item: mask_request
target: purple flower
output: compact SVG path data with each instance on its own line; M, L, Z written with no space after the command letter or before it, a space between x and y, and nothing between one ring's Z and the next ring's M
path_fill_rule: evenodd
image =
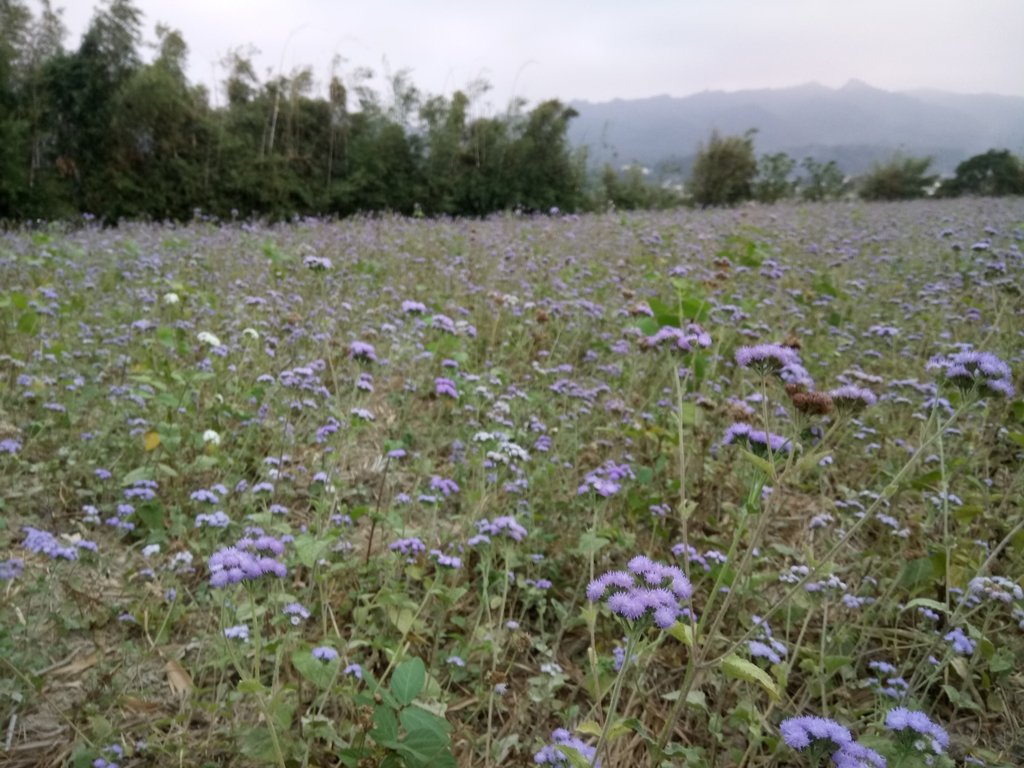
M94 542L86 540L76 540L67 545L61 544L53 534L26 525L22 530L26 533L22 546L32 552L46 555L53 559L77 560L79 549L88 549L96 552L97 546Z
M829 739L836 747L841 748L854 742L851 732L845 727L833 720L815 716L804 716L785 719L780 724L779 729L785 743L792 748L802 750L811 745L812 741L820 739Z
M779 373L788 366L801 366L800 356L794 349L778 344L770 343L740 347L735 352L735 360L740 367L753 369L764 374L773 373Z
M877 397L871 390L853 385L847 385L831 390L828 394L836 408L842 411L855 411L874 405L877 401Z
M944 379L964 391L968 391L975 388L994 394L1011 398L1016 393L1012 381L1012 372L1009 366L992 353L967 350L944 357L940 355L932 358L925 367L929 370L940 371L944 374Z
M260 556L235 546L221 548L210 557L208 563L210 571L210 585L215 588L225 587L230 584L236 584L246 580L253 580L265 575L272 575L282 578L287 575L287 569L284 564L268 556Z
M753 640L748 642L748 649L752 657L757 658L765 658L774 664L780 664L782 660L781 656L768 644L758 640Z
M230 524L230 520L224 511L218 510L210 514L204 512L195 516L194 527L198 528L204 525L215 528L227 528Z
M491 521L485 518L476 523L481 536L496 536L503 535L518 542L523 540L528 534L527 530L512 516L500 516Z
M374 346L371 344L359 341L353 341L349 348L349 355L351 359L372 362L378 362Z
M886 714L885 726L892 731L901 732L905 731L928 738L934 752L941 753L949 746L949 737L947 732L940 726L932 721L925 713L908 709L904 707L896 707Z
M534 755L534 763L538 765L568 766L573 764L562 749L574 750L578 755L580 760L595 767L600 765L600 761L596 759L596 748L587 744L578 738L571 735L568 730L560 728L552 732L552 744L545 746Z
M761 430L757 430L744 422L738 422L728 428L721 443L729 445L739 441L745 442L746 446L756 453L765 454L770 450L771 454L787 453L792 449L793 445L791 441L781 436Z
M319 646L312 649L311 653L314 658L326 664L331 662L338 658L338 652L333 648L329 646Z
M363 672L361 666L357 663L351 663L344 668L343 673L347 676L352 676L359 680L363 680Z
M5 453L14 454L20 451L23 445L18 440L11 438L6 438L0 441L0 453Z
M244 642L249 640L249 627L245 624L227 627L223 630L224 637L228 639L239 639Z
M968 637L964 633L960 627L953 627L955 628L944 636L944 640L951 643L953 651L960 655L969 656L973 654L975 647L975 643Z
M632 622L649 616L662 630L670 627L689 610L682 605L692 597L692 588L689 580L680 568L650 560L645 556L636 556L627 564L628 570L607 572L590 583L587 588L587 597L592 603L601 600L608 591L612 592L606 599L606 606L613 612Z
M449 378L441 377L437 377L435 380L435 393L439 396L447 396L456 400L459 396L455 382Z
M454 480L435 475L431 477L430 485L430 489L440 491L445 497L458 493L460 489Z
M297 602L293 602L285 605L281 612L290 617L290 621L292 625L297 626L304 620L310 618L310 612L301 604Z
M0 581L10 581L18 577L22 574L24 567L24 561L19 558L11 558L0 563Z
M409 556L424 552L426 551L426 547L422 540L416 537L409 537L411 538L399 539L393 542L389 546L390 550L399 552L404 555Z
M654 349L666 342L671 342L670 346L688 353L697 347L706 348L711 346L712 341L711 336L698 325L690 323L685 330L671 326L662 326L654 335L641 339L640 344L641 349Z
M842 747L831 755L836 768L868 768L872 765L876 768L886 768L887 761L881 754L857 742L853 742Z

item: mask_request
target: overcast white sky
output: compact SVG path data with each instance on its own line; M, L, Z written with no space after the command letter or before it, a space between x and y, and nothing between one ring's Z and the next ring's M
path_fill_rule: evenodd
M190 48L190 78L208 85L223 78L217 64L229 49L250 44L262 52L254 58L260 75L310 64L320 86L330 79L332 57L343 56L339 75L365 65L381 73L385 56L391 69L411 68L413 82L425 92L447 94L481 76L494 86L486 100L502 109L514 95L535 103L546 98L604 100L665 94L683 96L700 91L789 86L812 81L835 87L854 77L888 90L923 88L1024 95L1024 0L501 0L135 0L144 13L147 40L158 20L181 30ZM70 48L76 47L98 0L53 0L64 7Z

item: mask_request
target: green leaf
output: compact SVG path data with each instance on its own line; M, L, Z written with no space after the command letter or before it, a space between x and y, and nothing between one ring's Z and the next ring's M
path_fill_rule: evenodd
M609 544L610 540L606 538L602 537L591 531L586 531L581 535L576 549L576 553L582 555L589 555L597 552Z
M295 538L295 550L300 563L307 568L312 568L323 555L330 546L329 542L318 538L310 534L303 534Z
M397 701L403 706L410 704L413 700L423 689L426 679L426 672L424 662L418 656L401 663L393 672L390 689Z
M693 626L676 621L673 625L666 630L668 634L678 640L691 649L694 645L694 630Z
M724 658L721 662L721 667L726 676L735 679L739 679L749 682L755 682L763 688L776 700L780 700L780 693L774 680L763 670L753 663L734 654Z
M246 678L239 681L237 685L237 690L242 693L251 694L259 694L263 693L267 690L260 681L254 678Z
M273 738L268 728L264 727L251 727L242 731L239 737L239 749L243 755L253 760L269 764L276 762L276 755Z
M334 660L326 663L313 657L311 650L299 650L292 654L292 664L302 677L321 689L327 689L331 684L335 676L337 666L340 662Z
M38 314L33 311L23 313L19 320L17 326L18 331L29 336L35 334L39 324Z
M397 741L399 732L398 727L398 721L394 711L386 706L377 706L374 711L373 716L374 729L370 732L370 736L379 744L385 741Z
M931 582L936 576L933 563L931 557L920 557L907 562L904 566L899 579L900 586L907 588L918 588Z
M451 726L446 719L418 706L414 705L402 710L399 717L402 725L410 734L416 731L428 731L447 741Z

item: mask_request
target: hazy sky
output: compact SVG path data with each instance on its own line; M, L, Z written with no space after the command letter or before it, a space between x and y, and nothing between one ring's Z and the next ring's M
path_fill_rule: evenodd
M206 0L135 0L144 13L147 40L158 20L181 30L190 48L190 78L208 85L223 78L217 64L229 49L250 44L262 52L254 58L259 75L309 64L321 86L328 81L334 56L344 57L337 70L342 76L363 65L382 73L384 58L391 69L410 68L414 84L429 93L448 93L481 76L494 87L484 100L501 109L515 95L534 103L545 98L603 100L667 94L681 96L700 91L789 86L811 81L837 87L853 77L888 90L923 88L1024 95L1024 0L553 0ZM90 18L94 0L64 0L70 47L75 47Z

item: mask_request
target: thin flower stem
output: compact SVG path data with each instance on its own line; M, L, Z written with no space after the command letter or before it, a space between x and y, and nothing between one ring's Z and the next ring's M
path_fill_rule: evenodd
M622 687L626 672L630 665L640 631L632 627L627 637L624 660L613 685L609 704L590 768L596 768L599 759L603 750L606 746L611 723L615 716Z

